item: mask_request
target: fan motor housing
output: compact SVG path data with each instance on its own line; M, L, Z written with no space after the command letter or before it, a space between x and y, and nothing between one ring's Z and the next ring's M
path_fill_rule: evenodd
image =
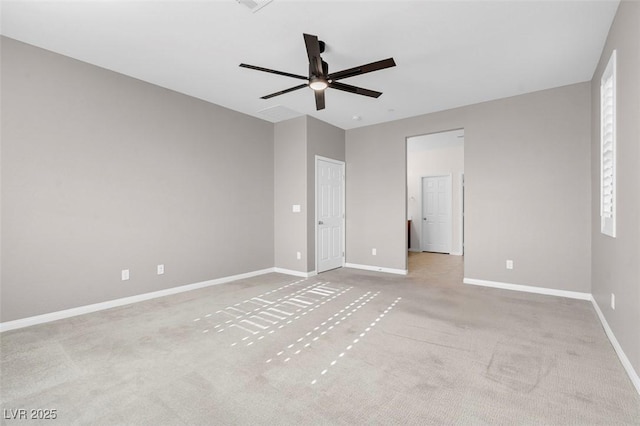
M309 74L310 78L317 77L321 77L326 76L329 74L328 71L328 63L323 60L322 61L322 75L320 76L316 76L313 72L312 66L313 65L309 64Z

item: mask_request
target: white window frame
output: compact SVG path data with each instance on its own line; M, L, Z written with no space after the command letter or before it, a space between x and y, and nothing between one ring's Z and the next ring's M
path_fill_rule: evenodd
M600 136L601 140L600 147L600 203L601 233L616 238L616 207L617 203L616 182L616 95L617 88L616 75L616 50L613 51L601 78L600 97L601 104L600 113L601 123Z

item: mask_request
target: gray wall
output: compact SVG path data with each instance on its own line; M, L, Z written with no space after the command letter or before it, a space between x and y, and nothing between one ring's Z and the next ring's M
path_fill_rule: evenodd
M1 322L272 267L274 262L273 207L273 124L265 122L90 65L2 37L2 156L1 160L2 230ZM120 281L120 270L127 268L132 272L130 281ZM156 264L165 264L166 274L156 276Z
M590 89L589 82L568 86L353 130L346 131L347 187L347 262L396 269L406 269L406 137L461 128L465 128L465 277L477 279L582 292L590 292ZM505 259L514 259L514 270L505 270ZM377 256L370 255L373 247L377 248Z
M640 372L640 76L640 3L624 1L620 4L598 66L592 80L592 161L591 165L592 179L592 292L607 321L636 372ZM600 162L600 102L599 94L601 77L613 49L617 50L617 238L611 238L600 233ZM610 303L611 292L616 294L616 309L612 311Z
M275 266L303 273L315 271L315 155L345 161L345 131L309 116L303 116L275 124ZM301 213L292 213L292 204L301 204ZM297 261L296 252L301 252L301 259Z
M403 124L407 119L375 126L370 126L346 131L346 259L348 263L406 270L407 243L406 206L406 151L405 136L429 133L422 131L415 131ZM377 256L372 256L372 248L377 248Z
M275 152L275 219L274 223L275 235L275 267L301 272L307 272L307 201L307 167L306 163L307 147L307 118L303 116L275 124L274 138ZM301 205L301 213L291 212L294 204ZM301 252L301 259L297 261L296 252Z

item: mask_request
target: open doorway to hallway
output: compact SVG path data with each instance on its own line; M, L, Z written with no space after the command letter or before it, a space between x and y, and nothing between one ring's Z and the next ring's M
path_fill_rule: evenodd
M431 285L439 285L448 286L457 285L463 281L464 273L463 256L453 256L439 253L423 252L408 252L408 277L417 279Z
M409 252L427 252L461 256L464 252L464 128L436 133L411 137L407 138L407 236ZM412 262L407 262L410 270Z

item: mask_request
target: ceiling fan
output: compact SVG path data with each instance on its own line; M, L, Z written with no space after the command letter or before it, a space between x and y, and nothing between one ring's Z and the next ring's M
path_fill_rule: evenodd
M286 76L302 80L306 80L306 83L280 91L261 97L261 99L267 99L307 87L313 88L315 95L316 109L321 110L325 108L325 89L330 88L365 96L377 98L383 93L338 82L339 80L375 71L392 67L396 65L392 57L364 65L332 73L328 73L328 64L319 56L324 52L325 46L325 42L319 41L316 35L303 34L309 62L309 76L304 76L241 63L240 67Z

